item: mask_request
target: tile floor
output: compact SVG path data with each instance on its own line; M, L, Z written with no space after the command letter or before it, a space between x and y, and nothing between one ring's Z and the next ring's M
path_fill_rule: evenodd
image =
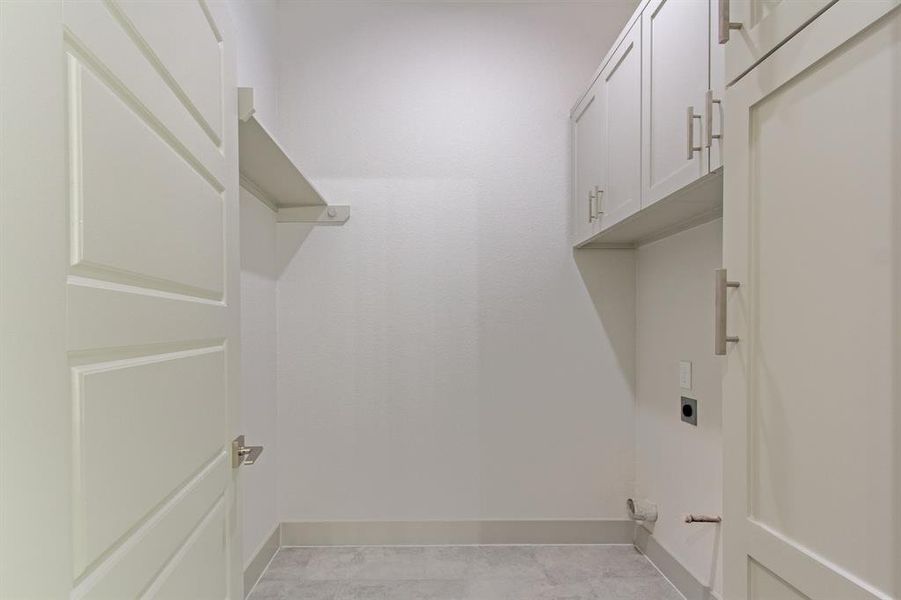
M250 600L631 600L683 600L681 596L644 556L628 545L568 545L564 546L432 546L283 548L277 554L250 596Z

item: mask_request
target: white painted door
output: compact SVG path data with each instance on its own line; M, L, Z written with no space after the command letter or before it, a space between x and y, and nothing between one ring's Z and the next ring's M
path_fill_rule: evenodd
M0 133L0 253L2 257L0 331L0 444L0 598L242 598L237 472L231 469L229 450L237 421L238 293L236 106L231 32L224 6L191 0L177 2L109 1L0 2L2 129Z
M729 279L741 285L728 291L728 334L740 339L729 345L724 382L724 554L725 597L729 600L830 599L834 600L901 598L901 400L899 384L901 373L901 123L898 104L901 97L901 10L898 0L840 1L728 90L726 99L724 257Z
M819 14L835 2L835 0L714 0L718 6L717 15L723 17L713 22L713 28L718 42L728 44L729 50L726 65L726 82L733 82ZM728 27L729 22L740 29L732 29Z
M641 194L642 207L646 207L682 188L708 173L707 153L703 146L703 113L709 82L709 4L707 0L651 0L642 13L643 98L642 165L643 188ZM687 118L690 109L697 118Z
M599 91L603 96L603 105L605 112L603 157L606 162L604 184L598 195L598 211L597 230L602 231L640 210L641 195L641 20L635 22L602 72L599 79Z
M573 184L572 217L573 243L577 245L590 239L598 230L597 224L599 213L598 194L604 187L605 149L605 119L604 98L600 77L592 86L574 111L572 117L573 169Z

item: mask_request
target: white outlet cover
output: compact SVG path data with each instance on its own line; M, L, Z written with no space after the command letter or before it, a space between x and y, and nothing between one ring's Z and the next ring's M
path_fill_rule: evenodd
M683 389L688 390L692 389L692 363L689 361L680 361L679 366L679 375L680 387Z

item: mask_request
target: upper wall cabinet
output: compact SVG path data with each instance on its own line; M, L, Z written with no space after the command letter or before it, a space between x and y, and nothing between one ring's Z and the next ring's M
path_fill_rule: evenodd
M721 166L720 149L723 129L721 103L724 85L722 47L711 35L711 22L718 17L716 0L644 0L603 62L589 90L573 110L573 205L572 216L574 245L581 247L631 247L721 215L721 176L712 174ZM586 136L600 136L600 140L590 139Z
M729 44L725 67L725 80L732 83L836 1L835 0L715 0L717 17L713 24L718 44Z

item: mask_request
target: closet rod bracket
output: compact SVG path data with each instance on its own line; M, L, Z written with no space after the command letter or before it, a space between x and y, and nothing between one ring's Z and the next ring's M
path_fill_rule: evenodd
M312 206L280 207L277 211L277 222L282 223L303 223L315 225L327 225L332 226L345 224L350 218L350 205L318 205Z

